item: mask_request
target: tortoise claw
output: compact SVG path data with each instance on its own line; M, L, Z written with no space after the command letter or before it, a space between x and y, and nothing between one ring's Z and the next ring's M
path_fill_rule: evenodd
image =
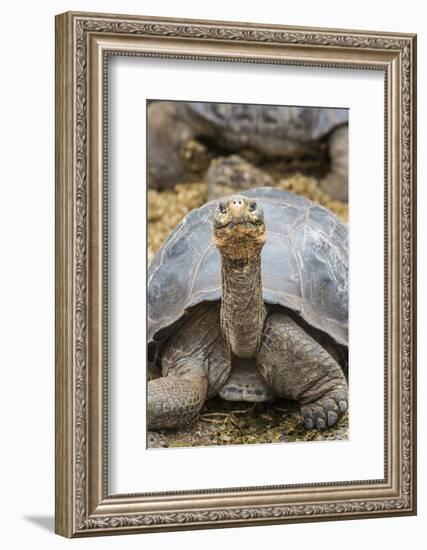
M315 428L321 431L336 425L339 420L347 411L348 407L347 396L345 391L340 390L322 398L315 402L306 404L301 407L301 413L303 418L303 422L306 429L310 430Z

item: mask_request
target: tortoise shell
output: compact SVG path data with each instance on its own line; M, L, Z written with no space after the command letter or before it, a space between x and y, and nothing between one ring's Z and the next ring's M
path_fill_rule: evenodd
M267 155L285 155L291 150L296 150L304 145L324 137L337 127L348 123L348 113L347 109L267 105L231 104L191 102L178 104L177 108L180 115L196 133L211 135L230 149L253 148Z
M263 208L267 235L261 258L264 301L268 304L276 304L293 311L311 326L327 334L337 343L344 346L348 346L348 229L330 211L301 196L277 189L265 187L241 193L245 196L256 198ZM219 200L214 200L190 212L176 228L155 256L148 270L148 344L163 341L172 333L193 307L205 301L220 301L222 292L221 287L220 255L213 242L212 218Z

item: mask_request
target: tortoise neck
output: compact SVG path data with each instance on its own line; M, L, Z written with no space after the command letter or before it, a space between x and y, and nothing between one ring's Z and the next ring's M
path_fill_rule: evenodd
M221 254L222 281L221 328L224 337L228 342L232 352L237 356L243 358L253 357L258 350L263 328L266 312L263 299L261 273L261 250L248 259L232 259L225 254Z

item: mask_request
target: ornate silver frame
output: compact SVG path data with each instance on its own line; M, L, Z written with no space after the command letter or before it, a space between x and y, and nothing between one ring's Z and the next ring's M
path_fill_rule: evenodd
M416 35L324 29L82 13L66 13L56 17L56 439L56 532L66 537L186 529L416 514L416 322L416 206L415 183ZM386 366L385 479L359 482L135 495L108 495L106 480L106 392L105 297L104 273L106 257L105 245L106 63L107 55L132 55L257 63L294 64L301 66L363 68L385 71L386 255Z

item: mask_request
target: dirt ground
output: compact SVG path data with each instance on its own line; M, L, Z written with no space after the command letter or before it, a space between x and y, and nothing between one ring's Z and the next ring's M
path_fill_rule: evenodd
M277 443L304 441L346 440L348 435L348 415L341 420L338 426L320 433L316 430L306 430L300 421L298 408L296 404L282 399L277 399L271 403L261 403L257 404L228 402L216 397L206 402L198 419L191 425L176 431L162 430L148 433L148 447L153 448L164 447L168 448L176 447Z
M348 438L348 419L347 415L339 422L338 426L320 433L315 430L306 430L302 425L296 404L282 400L276 400L271 403L255 404L226 402L216 396L206 403L198 419L191 426L175 431L166 431L148 432L148 448L249 444L276 443L319 440L342 440ZM202 205L207 201L207 185L200 174L199 181L194 181L197 177L177 185L171 190L148 190L148 262L150 262L163 243L176 226L189 211ZM304 166L300 164L286 167L275 165L263 167L274 179L276 187L300 194L328 208L338 216L345 224L348 220L348 203L333 200L319 188L316 176L303 174ZM198 164L203 167L203 163Z

